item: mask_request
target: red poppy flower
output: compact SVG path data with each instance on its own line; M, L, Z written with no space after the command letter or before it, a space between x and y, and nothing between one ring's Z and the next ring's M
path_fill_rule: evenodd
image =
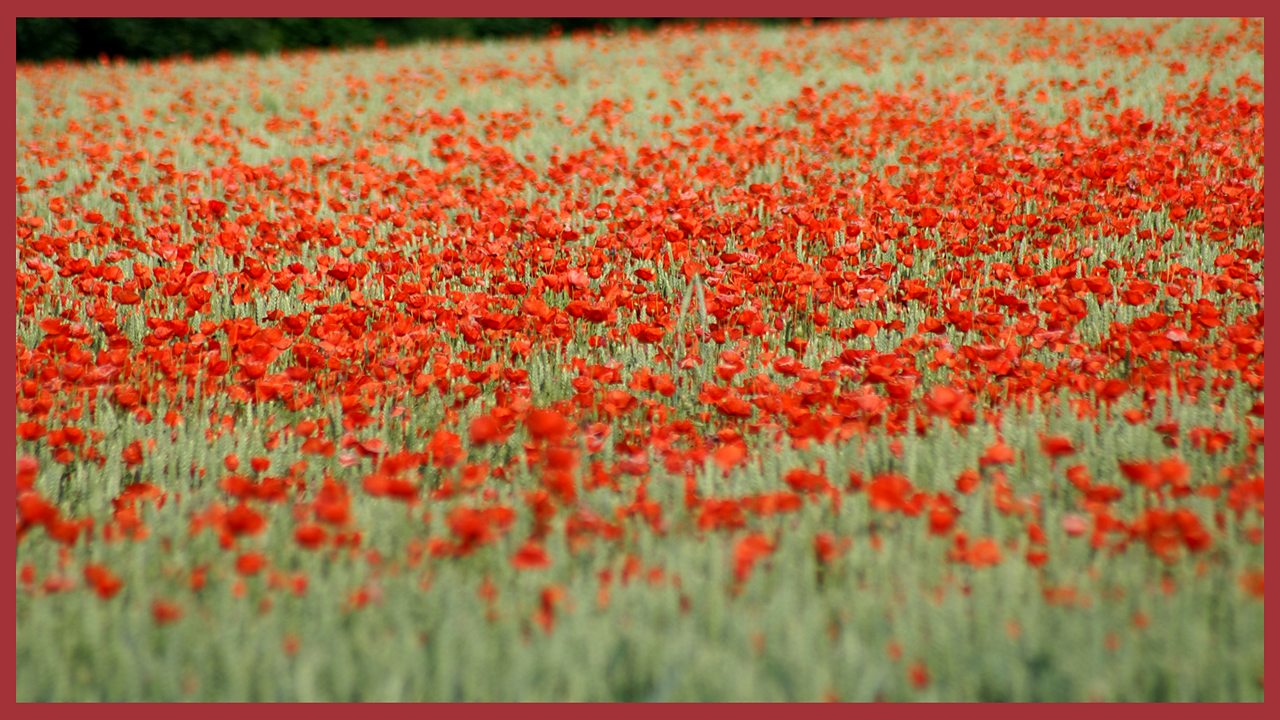
M544 547L531 540L521 546L511 560L514 567L521 570L542 568L550 566L550 561Z
M263 554L256 552L249 552L238 556L236 562L236 572L243 576L252 576L258 574L267 564L266 558Z
M109 599L115 596L122 588L124 584L122 580L103 565L91 563L85 566L83 574L85 579L90 585L98 596L104 599Z

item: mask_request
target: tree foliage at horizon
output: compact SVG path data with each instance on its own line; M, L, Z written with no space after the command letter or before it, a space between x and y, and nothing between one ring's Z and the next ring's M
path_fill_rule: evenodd
M472 40L522 36L545 36L557 31L568 32L593 29L648 30L665 23L700 21L674 18L17 18L17 60L35 62L59 59L96 59L102 56L129 59L153 59L187 55L198 58L222 52L243 53L267 53L308 48L336 48L370 46L379 43L394 45L426 40ZM781 18L763 18L748 21L765 23L788 22Z

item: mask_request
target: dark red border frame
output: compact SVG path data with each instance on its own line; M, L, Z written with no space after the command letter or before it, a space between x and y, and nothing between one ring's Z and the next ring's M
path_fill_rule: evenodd
M1012 0L988 0L960 5L942 0L902 0L889 4L840 3L834 0L795 0L779 6L760 0L649 0L642 4L609 7L598 0L555 0L534 5L513 0L490 0L466 4L417 3L410 0L386 0L358 6L368 16L523 16L770 17L881 17L890 9L894 16L1021 16L1054 12L1072 16L1115 16L1265 17L1264 3L1255 0L1206 3L1187 0L1131 2L1088 0L1034 6ZM241 705L193 704L179 708L170 704L97 705L90 708L65 704L16 704L15 654L6 651L1 661L5 704L14 703L11 717L74 718L86 711L100 717L162 717L178 712L198 717L222 718L226 712L273 712ZM617 704L606 708L587 705L434 704L424 707L405 705L378 706L376 712L409 717L438 712L465 714L483 719L508 717L508 713L589 717L605 712L625 717L641 717L653 711L693 716L702 710L693 706L648 707ZM834 718L852 712L920 718L931 712L958 719L1020 716L1029 711L1047 717L1077 717L1083 709L1069 704L1018 705L943 703L936 707L917 703L885 706L810 705L802 712ZM154 0L129 0L107 4L82 0L24 4L5 19L4 56L11 70L16 67L16 17L175 16L175 11L195 8ZM224 0L214 6L199 7L203 16L351 16L352 5L301 0L272 1ZM1169 704L1099 705L1088 707L1087 713L1116 717L1136 711L1155 713L1170 719L1224 710L1243 720L1264 715L1265 702L1231 707ZM347 718L353 709L336 704L314 704L304 711L312 718ZM15 397L0 393L6 437L16 438ZM778 711L764 704L737 704L724 709L736 716L764 716ZM13 618L16 577L0 572L4 585L0 600ZM1263 444L1271 459L1265 466L1280 464L1280 436ZM16 283L14 256L3 252L0 261L5 277ZM15 649L15 625L4 625L4 646ZM16 137L15 96L3 97ZM6 333L16 332L16 317L0 313ZM16 147L5 143L2 151L6 162L16 162ZM6 554L14 551L14 536L0 534ZM1272 673L1263 675L1266 694L1271 695L1275 685ZM4 352L3 370L13 371L15 358ZM5 205L6 220L13 218L11 206Z

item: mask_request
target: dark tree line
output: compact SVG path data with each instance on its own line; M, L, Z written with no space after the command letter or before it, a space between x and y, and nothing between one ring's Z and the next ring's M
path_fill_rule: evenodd
M147 59L179 55L204 56L223 51L265 53L291 49L366 46L381 42L391 45L427 39L476 39L523 35L530 36L546 35L557 28L565 32L589 28L650 29L670 20L647 18L61 18L17 18L17 61L38 61L56 59L94 59L104 55L112 58Z

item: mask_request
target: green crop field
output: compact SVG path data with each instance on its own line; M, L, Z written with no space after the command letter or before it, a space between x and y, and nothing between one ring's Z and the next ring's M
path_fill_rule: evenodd
M1190 20L889 20L762 27L730 24L530 39L172 61L20 64L16 74L17 700L766 701L1263 700L1263 22Z

